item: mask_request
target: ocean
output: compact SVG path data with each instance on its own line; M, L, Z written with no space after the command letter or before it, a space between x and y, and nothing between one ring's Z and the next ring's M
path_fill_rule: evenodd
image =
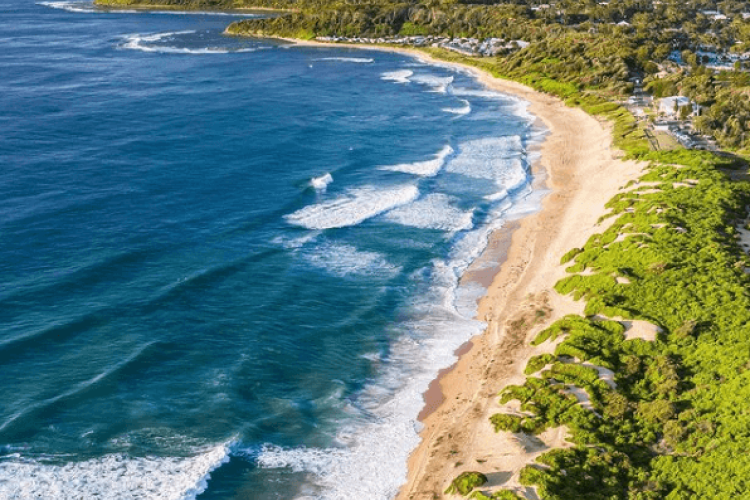
M405 480L407 455L417 446L422 395L439 370L455 362L455 350L485 326L474 317L483 286L460 277L487 245L488 235L508 220L537 209L543 192L531 189L530 163L545 132L519 99L486 90L468 73L391 52L294 46L278 40L225 38L220 33L237 15L163 12L102 12L85 3L0 0L0 499L391 499Z

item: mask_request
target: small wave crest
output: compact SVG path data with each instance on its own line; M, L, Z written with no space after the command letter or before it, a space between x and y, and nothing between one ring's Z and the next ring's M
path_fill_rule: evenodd
M452 76L444 77L428 74L423 74L419 75L414 75L410 80L410 81L430 87L432 92L442 93L446 93L448 87L453 83L454 77Z
M285 249L296 250L301 248L313 241L320 235L320 231L313 231L298 237L292 237L278 236L273 239L272 243L283 246Z
M442 111L457 115L466 115L471 113L472 109L470 104L468 100L462 99L461 100L464 105L462 107L454 108L442 108Z
M353 226L393 208L410 202L417 198L419 193L416 186L409 184L386 188L380 188L368 186L351 190L345 195L332 200L305 207L285 217L289 223L311 229L327 229Z
M128 9L106 8L105 7L97 8L92 2L80 1L43 1L36 4L56 9L79 13L98 13L102 14L106 13L119 14L157 14L182 15L230 16L235 17L255 18L262 17L264 15L239 12L200 11L194 10L177 11L179 10L140 10Z
M435 176L444 165L446 160L454 151L450 145L446 145L437 153L433 159L425 161L378 167L381 170L401 172L426 177Z
M92 13L96 11L92 3L86 2L57 1L44 1L37 4L52 8L63 10L70 12L83 13Z
M373 58L342 57L328 57L324 58L313 59L316 61L328 61L345 62L366 64L375 62Z
M463 211L453 205L455 199L444 194L437 193L429 195L410 204L390 210L385 216L390 220L402 225L426 229L433 229L454 232L467 229L472 227L473 211Z
M409 70L397 70L399 71L386 72L381 75L381 79L387 81L392 81L398 83L409 83L409 77L413 76L413 71Z
M325 243L313 249L306 256L307 262L318 268L323 269L336 276L344 277L352 275L359 276L369 276L378 275L391 276L399 273L401 268L388 262L385 256L377 252L367 251L362 251L351 245L334 243Z
M329 184L333 182L333 177L329 172L321 176L312 178L310 181L310 185L316 190L321 191L325 190Z
M139 34L134 34L123 36L124 42L119 46L124 49L137 50L144 52L176 54L194 54L198 55L209 54L225 54L232 53L253 52L264 47L255 47L257 48L245 47L233 49L222 47L210 47L196 48L172 46L158 43L167 40L168 40L180 35L194 34L196 31L179 31L175 32L158 33L149 35Z
M487 99L498 100L508 100L509 96L506 95L499 92L488 90L482 90L472 89L460 87L454 87L451 92L453 96L464 97L475 97Z
M147 498L151 500L193 500L206 490L210 473L222 464L229 461L229 443L217 446L191 457L151 457L135 458L119 454L78 462L55 465L36 460L6 461L0 463L0 498L11 498L21 500L45 498L71 499L76 498L95 498L103 500L131 500Z
M481 90L460 87L451 89L451 94L457 97L475 97L499 101L501 105L510 107L512 114L530 123L535 121L536 117L528 111L529 102L508 94L490 90Z

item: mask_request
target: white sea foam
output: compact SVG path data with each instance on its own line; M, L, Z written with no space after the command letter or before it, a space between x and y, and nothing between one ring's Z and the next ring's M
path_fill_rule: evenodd
M489 201L498 201L508 197L508 191L504 189L501 189L501 190L495 193L486 196L483 198Z
M157 14L180 15L201 15L222 16L245 17L253 18L260 17L265 17L261 14L254 14L238 12L195 11L159 10L142 10L128 9L96 8L92 2L78 1L44 1L37 4L52 8L64 10L71 12L82 13L101 13L128 14Z
M520 156L523 146L519 135L480 139L467 142L461 145L459 154L447 164L446 171L461 174L473 178L493 180L500 187L509 192L528 182L529 175Z
M38 5L46 6L52 8L64 10L69 12L84 13L91 13L96 11L92 3L86 2L57 1L46 1L44 2L39 2Z
M324 191L329 184L333 182L333 177L329 172L321 176L312 178L310 181L310 185L315 189L319 191Z
M207 482L212 471L222 464L229 461L229 444L224 444L192 457L155 457L133 458L122 455L110 455L81 462L72 462L62 465L56 465L35 461L6 461L0 463L0 498L17 500L56 499L147 500L193 500L207 488Z
M453 87L451 93L456 96L463 97L476 97L488 99L499 100L507 100L510 98L508 95L493 91L487 90L483 90L471 89L460 87Z
M155 42L160 41L166 38L170 38L179 35L193 34L197 32L193 30L183 30L181 31L158 33L148 35L140 34L127 35L126 37L129 41L132 38L137 38L139 42Z
M311 231L305 233L303 236L295 237L278 236L273 239L272 243L280 245L287 249L293 250L301 248L316 239L321 233L321 231Z
M387 219L402 225L427 229L434 229L453 232L467 229L472 227L472 221L473 211L465 211L458 208L454 205L455 199L444 194L434 193L417 200L412 203L393 209L386 214Z
M413 76L410 80L413 82L421 84L430 87L432 92L446 93L448 87L453 81L453 76L441 77L429 74L419 74Z
M516 99L516 104L515 102L513 114L517 116L521 117L531 123L537 120L537 117L528 111L529 102L520 99Z
M458 97L476 97L501 101L502 104L511 107L513 115L524 119L530 122L536 121L536 116L532 115L527 109L530 103L515 96L494 91L488 90L479 90L460 87L455 87L451 89L451 94Z
M121 48L156 53L185 54L222 54L248 52L253 52L266 47L257 47L253 48L247 47L233 49L218 47L193 48L185 47L178 47L166 45L154 45L155 42L160 42L163 40L172 38L178 35L192 34L196 31L181 31L175 32L158 33L148 35L140 34L133 34L124 36L124 41L121 45Z
M464 105L458 108L442 108L442 111L458 115L466 115L471 113L472 109L470 104L468 100L461 99Z
M381 80L392 81L398 83L409 83L409 77L413 76L413 71L409 70L397 70L399 71L386 72L381 75Z
M416 199L419 193L417 187L411 184L383 188L368 186L350 190L344 195L334 199L305 207L285 217L289 223L311 229L323 229L338 228L356 225L366 220L400 205L406 204Z
M362 251L351 245L327 242L309 250L305 255L307 262L336 276L344 277L352 275L359 276L370 276L374 275L391 276L399 273L401 268L388 262L384 255L376 252Z
M386 166L378 167L382 170L402 172L427 177L436 175L444 165L447 157L451 155L454 151L450 145L446 145L437 153L433 159L424 161Z
M375 62L373 58L342 57L328 57L324 58L313 59L316 61L330 61L345 62L366 64Z

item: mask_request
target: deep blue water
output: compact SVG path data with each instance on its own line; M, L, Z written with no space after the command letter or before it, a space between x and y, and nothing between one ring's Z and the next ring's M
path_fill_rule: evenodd
M518 100L484 91L469 75L394 54L329 48L293 48L276 41L231 39L220 36L230 15L94 12L84 4L39 5L26 0L0 2L0 419L0 498L203 499L390 498L404 479L406 456L416 444L421 395L438 370L452 363L454 349L483 327L473 319L474 300L482 290L475 284L456 287L460 276L507 214L530 207L527 148L540 133Z

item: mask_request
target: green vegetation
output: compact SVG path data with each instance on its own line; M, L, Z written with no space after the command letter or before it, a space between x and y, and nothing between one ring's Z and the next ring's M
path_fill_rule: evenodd
M491 495L487 495L478 491L476 491L469 497L473 500L524 500L519 496L511 491L505 490L501 490Z
M487 482L487 478L484 474L477 472L464 472L454 479L451 484L445 492L447 494L458 494L465 496L472 492L476 488L483 485Z
M553 354L533 357L527 367L527 374L552 365L520 386L509 386L501 393L501 403L519 399L524 415L496 414L490 419L496 430L535 433L561 425L568 426L574 448L550 451L537 460L547 468L529 466L522 471L522 484L535 485L543 499L645 499L740 498L748 494L742 470L750 470L750 462L739 449L750 442L750 428L745 403L750 396L750 309L748 259L738 246L734 228L745 218L750 192L746 183L732 182L724 171L738 166L738 161L708 153L685 151L634 153L652 165L640 181L648 182L648 192L636 185L607 203L613 223L605 232L592 236L584 247L563 258L572 273L589 271L586 275L574 274L557 283L557 291L586 301L586 316L566 316L538 334L535 344L565 336ZM664 336L651 343L638 339L626 340L622 324L602 317L619 317L647 320L664 329ZM569 391L571 385L586 391L593 411L586 410ZM616 389L601 380L592 365L614 371Z
M102 7L121 8L134 8L168 10L222 10L253 9L251 8L281 10L293 9L293 6L289 7L279 7L275 9L265 5L261 2L255 3L249 3L242 0L155 0L151 1L147 0L94 0L94 4Z
M542 354L544 355L533 356L529 361L525 369L525 374L528 375L535 373L543 368L548 364L554 361L555 356L548 354Z

